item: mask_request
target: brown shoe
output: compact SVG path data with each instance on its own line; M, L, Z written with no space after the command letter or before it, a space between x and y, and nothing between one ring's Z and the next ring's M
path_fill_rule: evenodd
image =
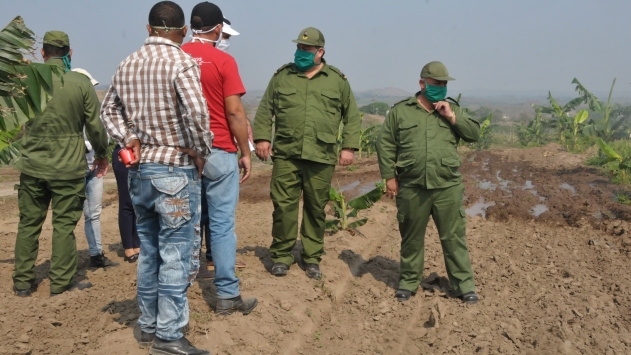
M214 270L208 270L204 268L200 268L197 274L196 278L199 279L214 279L216 274Z

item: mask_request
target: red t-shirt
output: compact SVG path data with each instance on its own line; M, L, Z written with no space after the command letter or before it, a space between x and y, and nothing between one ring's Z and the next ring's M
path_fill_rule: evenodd
M239 74L237 64L233 57L228 54L213 47L211 44L195 41L182 45L182 50L192 56L200 66L201 70L201 86L207 103L210 116L210 128L214 135L212 147L218 148L231 152L237 152L237 147L234 138L230 131L229 124L226 117L225 106L225 98L234 95L244 95L246 92Z

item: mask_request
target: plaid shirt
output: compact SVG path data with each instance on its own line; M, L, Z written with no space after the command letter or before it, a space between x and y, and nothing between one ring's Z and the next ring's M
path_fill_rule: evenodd
M101 119L111 137L120 142L127 142L133 139L140 139L141 151L140 163L155 163L178 167L194 165L193 159L188 155L178 151L176 147L195 148L199 157L205 158L210 152L213 136L210 130L209 115L200 83L200 70L195 60L181 50L177 44L167 39L152 36L146 39L144 46L121 62L117 69L101 107ZM133 128L129 129L127 123Z

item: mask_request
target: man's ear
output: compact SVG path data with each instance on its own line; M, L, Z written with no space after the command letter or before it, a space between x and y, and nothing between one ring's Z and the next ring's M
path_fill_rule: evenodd
M42 48L40 53L41 53L42 58L45 58L45 52L43 48Z
M182 30L182 37L185 38L188 30L188 26L186 24Z
M424 80L422 79L419 80L419 85L422 91L425 90L426 85Z
M73 51L71 48L69 51L69 58L72 58L73 52Z
M153 36L154 35L152 27L150 25L146 25L146 30L147 28L148 34L149 36Z

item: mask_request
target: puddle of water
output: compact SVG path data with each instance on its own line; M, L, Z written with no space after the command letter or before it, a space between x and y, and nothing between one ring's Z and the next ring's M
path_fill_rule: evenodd
M486 217L486 210L488 207L495 206L496 203L494 201L486 202L484 197L480 197L480 199L475 203L473 205L466 209L466 213L467 215L472 217L478 215L479 215L484 218Z
M488 167L489 163L489 159L487 159L483 162L482 169L482 170L487 171L490 169Z
M496 179L498 180L500 188L504 191L510 192L510 188L507 186L511 183L513 183L513 181L507 180L502 179L500 176L501 170L497 170L499 171L496 171Z
M531 180L527 180L524 186L520 188L522 188L522 190L524 190L532 189L536 186L533 185Z
M478 186L482 189L486 190L495 191L497 185L489 181L482 181L478 183Z
M352 194L348 196L345 195L347 200L351 199L369 192L375 188L375 184L382 180L370 181L364 181L358 180L353 182L346 185L340 187L339 190L341 192L345 192L353 190Z
M545 212L549 210L547 206L542 204L539 204L531 208L530 212L533 216L538 217Z
M559 187L563 189L570 190L572 193L572 195L576 195L576 188L571 185L567 183L564 183L559 186Z
M546 200L548 198L541 196L539 196L539 201L542 202Z
M599 211L592 215L594 218L601 219L603 218L603 213L602 215L601 211Z
M363 195L375 189L376 187L376 183L381 182L381 180L377 180L375 181L369 182L360 186L359 189L358 196L359 196Z

